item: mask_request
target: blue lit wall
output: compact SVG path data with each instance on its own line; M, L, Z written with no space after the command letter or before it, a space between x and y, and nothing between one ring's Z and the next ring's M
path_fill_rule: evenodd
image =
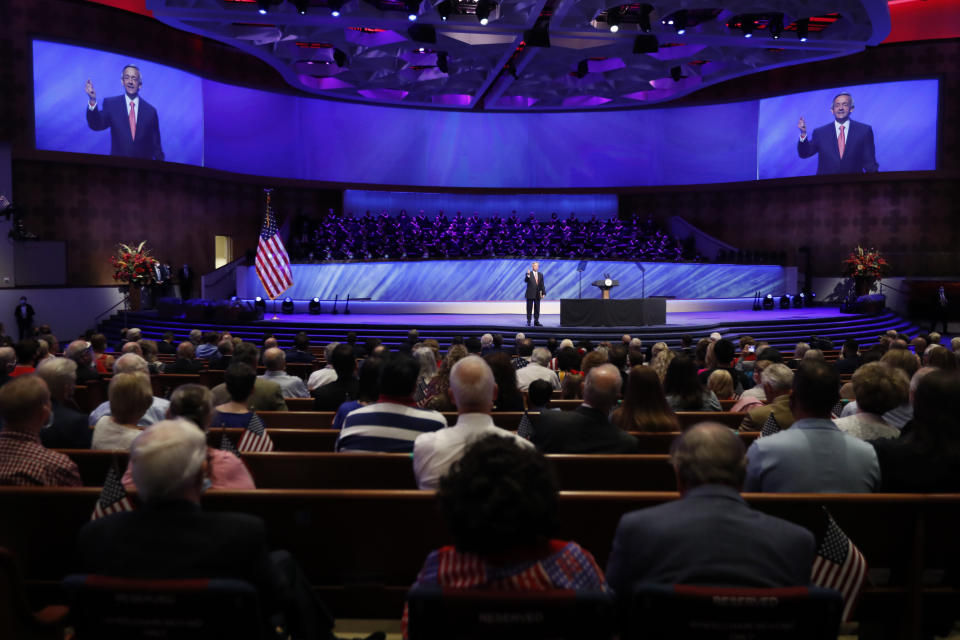
M283 295L297 299L308 299L316 296L322 299L368 297L378 301L499 301L523 299L525 291L524 277L531 261L518 259L491 260L439 260L416 262L337 263L317 265L292 265L294 286ZM683 299L751 297L756 291L785 291L787 287L785 269L774 266L717 265L658 263L643 263L646 273L645 296L672 296ZM615 298L640 298L644 292L642 272L634 262L588 261L582 276L584 298L599 298L599 290L589 284L608 273L621 283L614 291ZM578 297L578 260L539 260L549 300ZM237 291L240 297L266 296L253 267L249 267L247 291Z

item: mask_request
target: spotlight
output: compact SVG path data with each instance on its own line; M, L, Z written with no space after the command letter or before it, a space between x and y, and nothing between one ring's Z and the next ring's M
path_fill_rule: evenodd
M306 15L310 4L310 0L294 0L294 4L298 13L301 15Z
M676 13L672 19L667 23L673 26L677 35L685 35L687 26L686 14L682 11Z
M801 19L796 21L796 29L798 38L801 42L805 42L808 40L809 28L809 18Z
M330 7L332 17L340 17L342 7L344 3L344 0L328 0L326 5Z
M781 309L789 309L791 306L792 297L788 294L785 294L780 297L779 305Z
M802 292L795 296L794 295L793 302L793 308L803 308L805 300L805 294Z
M281 307L281 311L285 314L292 314L294 311L294 303L291 297L285 297L282 303Z
M744 38L752 38L755 25L753 18L744 18L741 22L741 29Z
M452 0L444 0L436 5L436 9L442 20L446 21L453 12L453 4Z
M649 4L644 3L640 5L638 16L638 25L641 31L645 33L650 33L652 29L651 26L650 17L653 7Z
M268 13L269 7L271 3L271 0L257 0L258 12L261 15L265 15Z
M331 12L331 16L336 18L340 17L341 14L340 10L336 9L333 9Z
M778 13L771 16L768 22L768 28L773 39L780 39L783 29L783 14Z
M619 7L613 7L607 11L606 20L610 32L615 33L619 32L619 25L621 21L621 16Z
M254 301L254 308L264 313L266 309L266 304L265 300L261 297L257 296Z
M489 17L492 11L496 6L496 4L490 0L479 0L475 10L475 14L481 25L487 25L489 22Z
M635 37L633 52L634 54L655 53L659 49L657 37L653 35L644 35L642 34Z
M417 20L421 4L421 0L405 0L404 4L406 9L408 13L408 20L413 21Z
M773 310L775 306L774 298L773 298L772 294L767 294L763 300L762 306L764 310Z
M314 297L309 303L308 308L310 315L317 315L321 313L321 305L319 297Z

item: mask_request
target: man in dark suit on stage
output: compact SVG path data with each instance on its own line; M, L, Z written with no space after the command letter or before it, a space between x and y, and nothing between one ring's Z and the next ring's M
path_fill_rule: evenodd
M86 114L88 126L95 131L111 128L111 155L158 160L164 159L160 136L157 110L138 95L142 84L140 71L136 66L128 65L123 68L122 75L123 96L104 98L102 110L97 108L97 98L92 82L88 79L85 86L89 99Z
M739 494L745 475L746 462L743 443L731 429L716 423L701 423L688 430L674 442L671 455L681 499L625 514L617 527L606 572L609 584L622 598L628 598L637 583L713 585L718 586L767 587L803 586L809 584L815 549L814 535L807 529L752 509Z
M545 287L543 279L543 275L539 272L539 262L533 262L530 270L527 271L525 276L526 290L526 309L527 325L530 326L531 320L531 310L533 313L533 318L535 326L542 326L539 321L540 309L540 299L545 296Z
M817 175L823 175L878 172L878 165L876 158L873 129L868 125L852 121L850 115L854 108L854 101L850 93L840 93L834 98L831 110L834 116L834 122L815 129L811 138L807 134L805 119L801 116L798 125L800 136L798 143L798 154L802 159L818 154Z
M15 308L14 313L18 328L19 338L21 341L31 336L33 328L33 320L35 313L32 305L28 304L26 296L21 296L19 302Z

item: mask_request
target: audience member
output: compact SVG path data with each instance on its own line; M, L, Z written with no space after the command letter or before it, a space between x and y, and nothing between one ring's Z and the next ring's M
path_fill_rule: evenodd
M197 426L205 435L208 431L216 413L213 407L213 396L208 388L197 384L183 384L171 394L168 419L182 418ZM255 484L245 464L233 453L207 446L205 477L209 481L209 489L256 489ZM136 488L131 460L122 479L123 484L129 491Z
M204 369L205 363L195 358L195 346L191 341L180 342L177 348L176 361L165 366L165 373L195 374Z
M732 378L734 390L734 394L738 396L745 390L754 385L747 375L742 371L737 370L733 365L735 350L733 343L726 339L720 339L713 343L713 355L716 360L716 365L699 374L699 380L701 384L706 385L711 374L717 370L723 370L728 372Z
M256 377L254 388L252 393L247 400L247 405L250 411L284 411L288 409L279 385L275 382L261 377ZM235 349L231 364L241 363L246 364L256 372L258 357L258 350L254 344L247 342L241 342ZM225 383L221 383L212 389L214 406L227 403L232 400Z
M35 369L39 346L37 341L31 338L25 338L14 344L14 349L16 356L16 365L13 370L9 375L13 378L28 374L34 373Z
M722 411L721 405L715 394L704 386L700 381L696 373L696 363L686 356L678 356L671 361L667 368L666 375L663 383L664 391L668 404L673 411Z
M324 349L324 357L326 364L323 368L313 371L308 378L307 383L307 387L311 392L324 385L336 381L337 375L332 364L333 351L342 343L336 342L330 342ZM347 345L352 347L348 341ZM354 358L356 356L354 351Z
M314 359L313 354L309 352L309 346L310 342L309 337L306 332L300 331L294 336L293 343L293 348L286 352L286 361L291 362L312 363Z
M140 422L154 401L149 375L142 372L136 373L117 373L112 377L108 389L110 412L97 420L94 427L91 444L92 449L128 449L131 443L141 432Z
M214 414L211 419L211 425L215 428L238 428L258 430L265 427L260 417L250 409L250 396L254 393L255 385L257 380L256 369L244 362L234 362L225 372L225 385L230 398L227 402L216 405Z
M3 425L0 431L0 485L39 486L78 486L82 484L77 465L65 455L47 449L40 443L39 434L52 414L50 394L46 384L42 378L30 375L12 380L0 387L0 421ZM17 517L17 513L6 513L5 518Z
M882 481L881 490L885 492L915 492L924 493L960 491L960 424L956 416L956 402L960 395L960 373L928 368L915 387L913 419L899 439L882 439L871 442L878 456Z
M412 452L414 440L421 434L447 427L445 417L437 411L417 408L413 400L413 395L416 390L419 368L417 361L409 355L401 353L388 355L382 366L379 378L379 396L376 402L357 409L347 415L336 444L336 451L400 453Z
M840 358L833 364L840 375L850 375L862 364L859 352L859 343L854 339L850 338L845 341L841 351Z
M226 337L221 339L217 346L218 354L216 358L211 361L211 368L219 370L225 370L232 363L232 359L235 348L235 344L232 338Z
M261 377L267 380L275 382L280 386L281 392L285 398L310 398L310 393L301 378L286 373L286 355L280 348L269 348L264 355L264 364L266 371Z
M552 397L553 389L549 382L542 380L534 380L529 386L526 392L527 402L527 409L531 412L555 411L560 409L549 406Z
M114 369L114 357L106 353L107 340L105 335L101 333L95 333L90 338L91 349L93 353L93 358L97 372L102 375L109 375Z
M414 348L412 354L419 366L419 370L414 397L414 402L419 403L423 400L425 396L430 384L438 374L437 362L435 353L432 348L424 345Z
M634 366L629 372L627 392L624 397L622 406L613 411L610 421L624 431L670 432L680 430L679 421L667 402L658 377L652 367Z
M896 438L900 436L900 430L884 421L882 416L893 409L909 403L909 380L901 369L895 368L882 362L864 364L851 376L858 409L857 413L836 419L835 423L840 430L862 440L873 440L881 438Z
M823 362L805 361L797 369L794 379L791 407L795 420L790 429L753 441L747 453L748 464L745 486L747 491L818 493L861 493L874 491L879 487L880 477L876 454L870 445L839 430L830 419L832 409L839 398L839 376L833 367Z
M586 377L583 390L583 404L573 410L542 413L534 425L531 441L544 453L637 453L639 444L635 437L625 432L611 423L608 418L611 411L616 406L620 396L621 380L620 373L613 365L603 364L593 368Z
M205 482L204 469L208 453L204 433L185 418L160 422L143 433L132 445L130 457L134 479L143 506L135 511L116 514L87 523L80 531L78 546L79 570L94 574L134 578L232 578L247 581L257 589L262 609L272 622L263 631L273 633L273 615L282 612L293 638L331 638L332 619L318 602L292 557L284 552L268 553L264 523L258 518L245 514L201 511L200 500Z
M656 352L651 361L650 367L656 374L661 385L662 385L665 378L667 369L671 361L676 357L676 353L669 349L663 349Z
M457 410L449 395L449 377L453 366L460 360L468 355L466 348L462 345L452 345L450 345L438 374L428 386L424 393L424 399L418 403L421 407L429 408L439 411L452 411Z
M158 344L158 349L159 353L167 355L172 355L176 353L176 346L174 342L175 337L172 331L167 331L162 335L162 339Z
M372 356L364 359L360 366L358 380L356 399L343 402L337 410L333 420L332 429L341 429L346 416L355 409L377 402L380 394L379 389L379 378L384 359L377 356Z
M135 354L127 354L122 356L115 361L113 370L114 374L127 373L142 373L149 382L149 370L146 361L141 357ZM153 396L151 405L146 412L140 419L136 426L143 427L148 426L164 419L169 407L169 401L163 398ZM92 428L102 417L110 415L111 411L110 402L106 400L92 411L89 418L89 423Z
M733 379L728 370L720 369L716 369L710 375L707 380L707 388L712 391L719 400L733 400L737 399L734 393L734 386Z
M559 589L609 591L602 572L591 554L576 543L553 539L558 523L557 483L544 457L510 439L489 435L472 444L441 481L437 497L441 514L455 544L431 551L418 575L415 586L434 585L438 587L533 591ZM404 633L408 617L404 611Z
M760 385L763 389L766 400L763 405L749 410L738 428L742 431L760 431L772 415L779 429L784 430L789 428L794 422L794 418L791 408L791 392L794 382L794 372L784 364L772 363L764 366L760 380Z
M753 509L739 496L744 482L746 463L742 441L728 428L717 423L701 423L690 428L672 443L671 458L681 499L625 514L617 526L607 567L607 576L610 584L624 602L628 601L634 586L641 583L680 584L768 588L809 585L815 551L814 535L807 529Z
M314 399L314 411L336 411L343 403L356 398L358 389L357 376L356 377L357 364L352 348L347 344L338 344L332 352L330 362L336 375L335 380L314 389L311 394Z
M164 372L164 363L158 360L158 351L156 342L152 340L141 340L139 344L141 348L142 356L147 363L150 374L159 374Z
M454 426L419 435L414 442L413 464L418 487L422 489L436 489L452 464L462 456L468 444L486 435L498 435L512 439L523 447L534 447L530 442L495 425L491 413L497 390L492 370L485 360L477 356L466 356L451 367L449 379L449 392L459 415Z
M903 371L906 375L911 380L920 367L920 359L902 345L890 349L881 357L879 361ZM912 407L908 401L884 413L882 417L883 421L894 428L901 429L912 417ZM859 406L855 399L845 406L841 414L842 419L854 415L858 412ZM868 364L871 359L865 353L864 364ZM851 391L853 386L850 382Z
M217 345L220 337L218 333L214 331L207 331L202 333L200 344L196 347L195 354L197 359L209 361L216 359L219 354Z
M142 349L139 343L131 341L126 341L121 347L121 354L132 353L142 357L143 353Z
M52 422L38 434L42 443L46 448L89 449L91 445L92 432L88 425L89 415L77 410L76 404L73 399L73 394L76 383L76 362L67 358L53 358L40 364L36 374L43 379L50 392L52 412Z
M495 411L522 411L524 407L522 394L517 384L517 374L518 370L514 367L508 354L495 351L484 358L493 373L498 390L493 409Z
M10 375L15 367L16 365L16 354L14 349L8 346L0 347L0 386L4 385L12 379Z
M559 391L561 388L560 380L556 372L550 370L548 366L551 359L551 354L549 350L543 347L539 347L534 349L530 357L530 363L526 366L517 370L515 375L518 389L522 392L527 391L531 383L536 380L542 380L550 384L552 389Z

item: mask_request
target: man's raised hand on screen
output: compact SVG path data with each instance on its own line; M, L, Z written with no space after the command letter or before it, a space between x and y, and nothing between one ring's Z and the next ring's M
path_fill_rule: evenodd
M85 86L85 92L88 94L90 103L92 105L96 104L96 93L92 83L90 79L87 79Z
M800 116L798 124L798 129L800 130L800 134L801 138L805 138L807 133L806 125L804 117Z

